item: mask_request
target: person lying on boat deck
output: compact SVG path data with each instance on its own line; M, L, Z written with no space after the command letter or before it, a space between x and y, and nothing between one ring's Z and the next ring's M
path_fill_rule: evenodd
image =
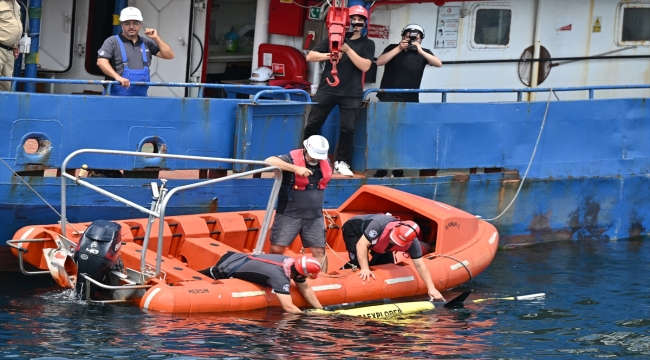
M140 10L134 7L126 7L121 11L119 19L122 28L122 32L105 40L102 46L98 51L97 65L106 76L106 80L116 80L121 84L112 86L111 95L124 96L147 96L148 86L130 86L132 81L149 82L150 78L149 68L153 55L163 59L173 59L175 55L171 47L160 38L156 29L146 28L144 32L146 37L139 36L143 18Z
M327 272L327 266L325 246L325 229L322 210L324 202L324 191L332 175L332 170L328 157L329 145L327 139L319 135L313 135L303 142L304 148L292 150L289 154L269 157L264 161L277 167L283 171L282 185L278 197L278 203L270 237L271 244L270 249L270 254L283 254L287 246L291 245L299 233L304 247L310 249L312 254L320 263L322 267L322 271Z
M247 281L264 286L269 285L276 294L283 309L290 313L302 313L301 309L294 305L290 293L290 280L293 279L299 291L311 306L315 308L323 308L313 291L306 282L307 278L314 279L318 277L321 267L318 261L312 257L303 255L295 258L272 254L250 255L228 251L214 266L198 272L214 279L226 279L231 277Z
M442 63L430 50L422 47L421 43L425 36L425 30L418 24L409 24L403 28L401 33L402 39L398 44L391 44L387 46L377 60L377 66L385 66L380 85L380 89L419 89L426 65L441 67ZM376 97L382 102L419 102L419 93L395 93L379 92ZM388 173L386 169L378 169L372 177L384 177ZM396 169L392 171L392 177L403 177L403 170Z
M396 218L388 215L378 214L362 215L353 217L344 223L342 230L344 241L350 257L350 263L360 268L359 276L364 280L376 279L369 266L394 263L394 257L393 252L407 252L412 260L419 275L427 287L429 296L433 300L444 300L440 292L435 288L429 272L422 258L423 254L420 243L417 239L419 235L419 227L414 221L400 221ZM367 256L369 249L372 256L370 262ZM344 267L349 268L350 264Z
M304 130L305 139L320 132L322 126L334 107L338 105L340 114L339 119L340 134L336 157L334 164L335 171L339 174L350 177L354 175L350 169L350 165L353 157L355 123L362 103L363 91L363 73L370 69L375 51L375 43L362 35L361 31L366 27L369 16L368 12L362 5L356 5L349 8L350 21L353 32L352 36L346 39L341 47L340 60L336 68L340 82L337 86L330 86L328 81L333 82L332 72L333 67L330 60L331 52L329 38L325 39L313 48L306 56L307 62L325 62L318 89L313 98L314 104L311 108Z

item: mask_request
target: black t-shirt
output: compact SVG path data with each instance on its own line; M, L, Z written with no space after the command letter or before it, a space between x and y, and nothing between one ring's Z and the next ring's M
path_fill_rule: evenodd
M334 81L331 75L332 66L331 61L327 60L321 78L318 90L320 92L340 96L346 96L359 97L363 96L362 71L358 69L346 54L341 52L340 60L337 64L338 77L340 81L339 85L335 87L330 87L326 80ZM361 36L360 38L355 40L347 39L345 41L359 56L365 59L373 60L375 52L375 43L371 40ZM321 53L330 53L329 43L329 39L325 39L313 48L313 51Z
M351 229L356 236L354 244L346 241L346 249L349 251L356 251L356 244L363 234L373 246L378 240L384 231L384 230L389 223L399 221L398 219L388 215L378 214L373 214L369 215L361 215L350 218L346 223L349 222L353 225ZM412 259L419 259L423 256L419 241L413 241L407 252ZM389 245L385 252L391 251L391 246ZM347 241L351 239L343 239Z
M283 171L283 185L280 190L278 197L277 213L296 218L307 219L311 219L322 218L322 208L324 201L324 191L317 188L317 184L323 177L319 162L315 165L311 165L305 161L306 168L313 172L308 178L309 184L314 184L315 189L298 190L292 189L288 186L295 181L295 173L287 171ZM290 154L276 156L280 159L287 163L294 164Z
M290 278L286 275L282 266L272 264L265 262L248 259L248 255L240 253L233 253L216 264L220 279L224 277L243 262L247 261L238 268L231 276L232 277L262 285L271 287L276 294L290 294ZM273 261L281 264L288 257L283 255L268 254L256 255L256 257Z
M400 53L394 57L386 64L380 86L383 89L389 88L404 89L420 89L423 73L428 61L416 51L400 51ZM380 101L389 102L419 102L419 93L380 93L376 95ZM389 52L399 45L397 44L391 44L385 48L383 54ZM422 48L426 53L434 55L429 49Z

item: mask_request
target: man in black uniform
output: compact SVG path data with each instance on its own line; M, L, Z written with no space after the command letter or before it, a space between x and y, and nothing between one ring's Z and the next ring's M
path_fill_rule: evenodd
M426 65L441 67L443 63L428 49L422 48L421 41L425 36L424 29L420 26L416 24L409 24L402 31L402 39L399 44L391 44L387 46L377 60L377 66L385 66L380 88L385 89L395 88L400 89L419 89ZM419 93L385 93L381 92L376 95L380 101L387 102L419 102ZM415 39L411 40L411 34L415 35Z
M442 67L442 62L428 49L422 48L421 43L425 35L423 28L416 24L409 24L401 31L402 39L399 44L391 44L387 46L377 60L377 66L385 65L385 69L383 75L380 86L381 89L419 89L426 64L437 67ZM388 93L380 92L376 95L381 102L419 102L419 93ZM387 170L381 168L372 176L377 177L383 177L387 175ZM401 170L393 170L392 177L403 177L403 171Z
M323 308L315 294L306 282L306 278L316 279L320 271L320 265L317 260L310 256L299 256L294 259L286 256L269 254L251 255L235 252L227 252L214 266L198 272L214 279L226 279L231 277L247 281L264 286L270 286L275 293L283 309L290 313L303 313L300 309L293 304L290 293L290 280L293 279L299 291L311 306L315 308Z
M412 260L419 275L427 287L431 300L445 300L435 287L429 272L422 258L423 256L420 244L416 239L419 234L419 227L414 221L401 221L392 216L380 214L354 216L346 221L342 228L342 233L346 247L349 253L350 263L359 266L361 279L369 281L371 277L375 280L375 276L369 267L375 265L394 263L394 252L407 252ZM372 259L368 261L368 250L372 254Z
M298 234L300 234L303 246L310 249L311 253L321 264L323 273L327 271L325 244L325 230L322 209L324 201L324 191L332 175L332 171L328 156L329 145L327 139L319 135L313 135L303 142L304 148L292 150L289 154L269 157L264 161L279 168L283 171L282 185L278 197L278 203L270 237L271 241L270 254L284 254L285 248L291 245Z
M326 39L317 45L307 55L306 60L310 62L326 62L317 92L313 99L317 104L313 105L305 127L304 134L305 139L320 132L322 126L332 109L338 104L340 115L340 133L334 167L337 173L347 176L354 176L349 166L352 160L355 123L362 100L363 92L362 74L370 69L375 51L375 45L373 41L362 36L361 31L368 21L368 12L363 6L357 5L349 8L351 23L354 30L352 37L346 39L341 48L342 55L337 65L338 76L340 83L332 88L325 79L332 81L330 56L329 39Z

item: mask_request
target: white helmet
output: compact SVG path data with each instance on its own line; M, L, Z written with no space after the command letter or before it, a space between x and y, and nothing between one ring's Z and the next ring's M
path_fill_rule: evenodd
M256 81L261 81L259 82L267 81L272 78L273 78L273 73L271 69L267 67L263 66L259 67L252 71L252 74L249 80Z
M314 159L321 160L327 159L329 147L329 143L325 137L318 135L311 135L308 139L304 140L303 144L309 156Z
M410 24L408 25L402 29L401 35L404 36L406 32L415 31L417 31L421 33L421 38L424 39L425 35L424 29L419 25L415 24Z
M140 10L134 7L126 7L121 11L119 19L120 22L131 20L143 21L143 18Z

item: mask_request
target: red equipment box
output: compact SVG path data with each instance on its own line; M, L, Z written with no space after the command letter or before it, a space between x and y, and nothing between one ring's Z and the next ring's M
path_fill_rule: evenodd
M296 0L290 1L284 0L271 0L270 5L268 31L269 34L276 34L294 36L302 36L303 34L304 23L308 9L300 6L307 6L307 0Z

